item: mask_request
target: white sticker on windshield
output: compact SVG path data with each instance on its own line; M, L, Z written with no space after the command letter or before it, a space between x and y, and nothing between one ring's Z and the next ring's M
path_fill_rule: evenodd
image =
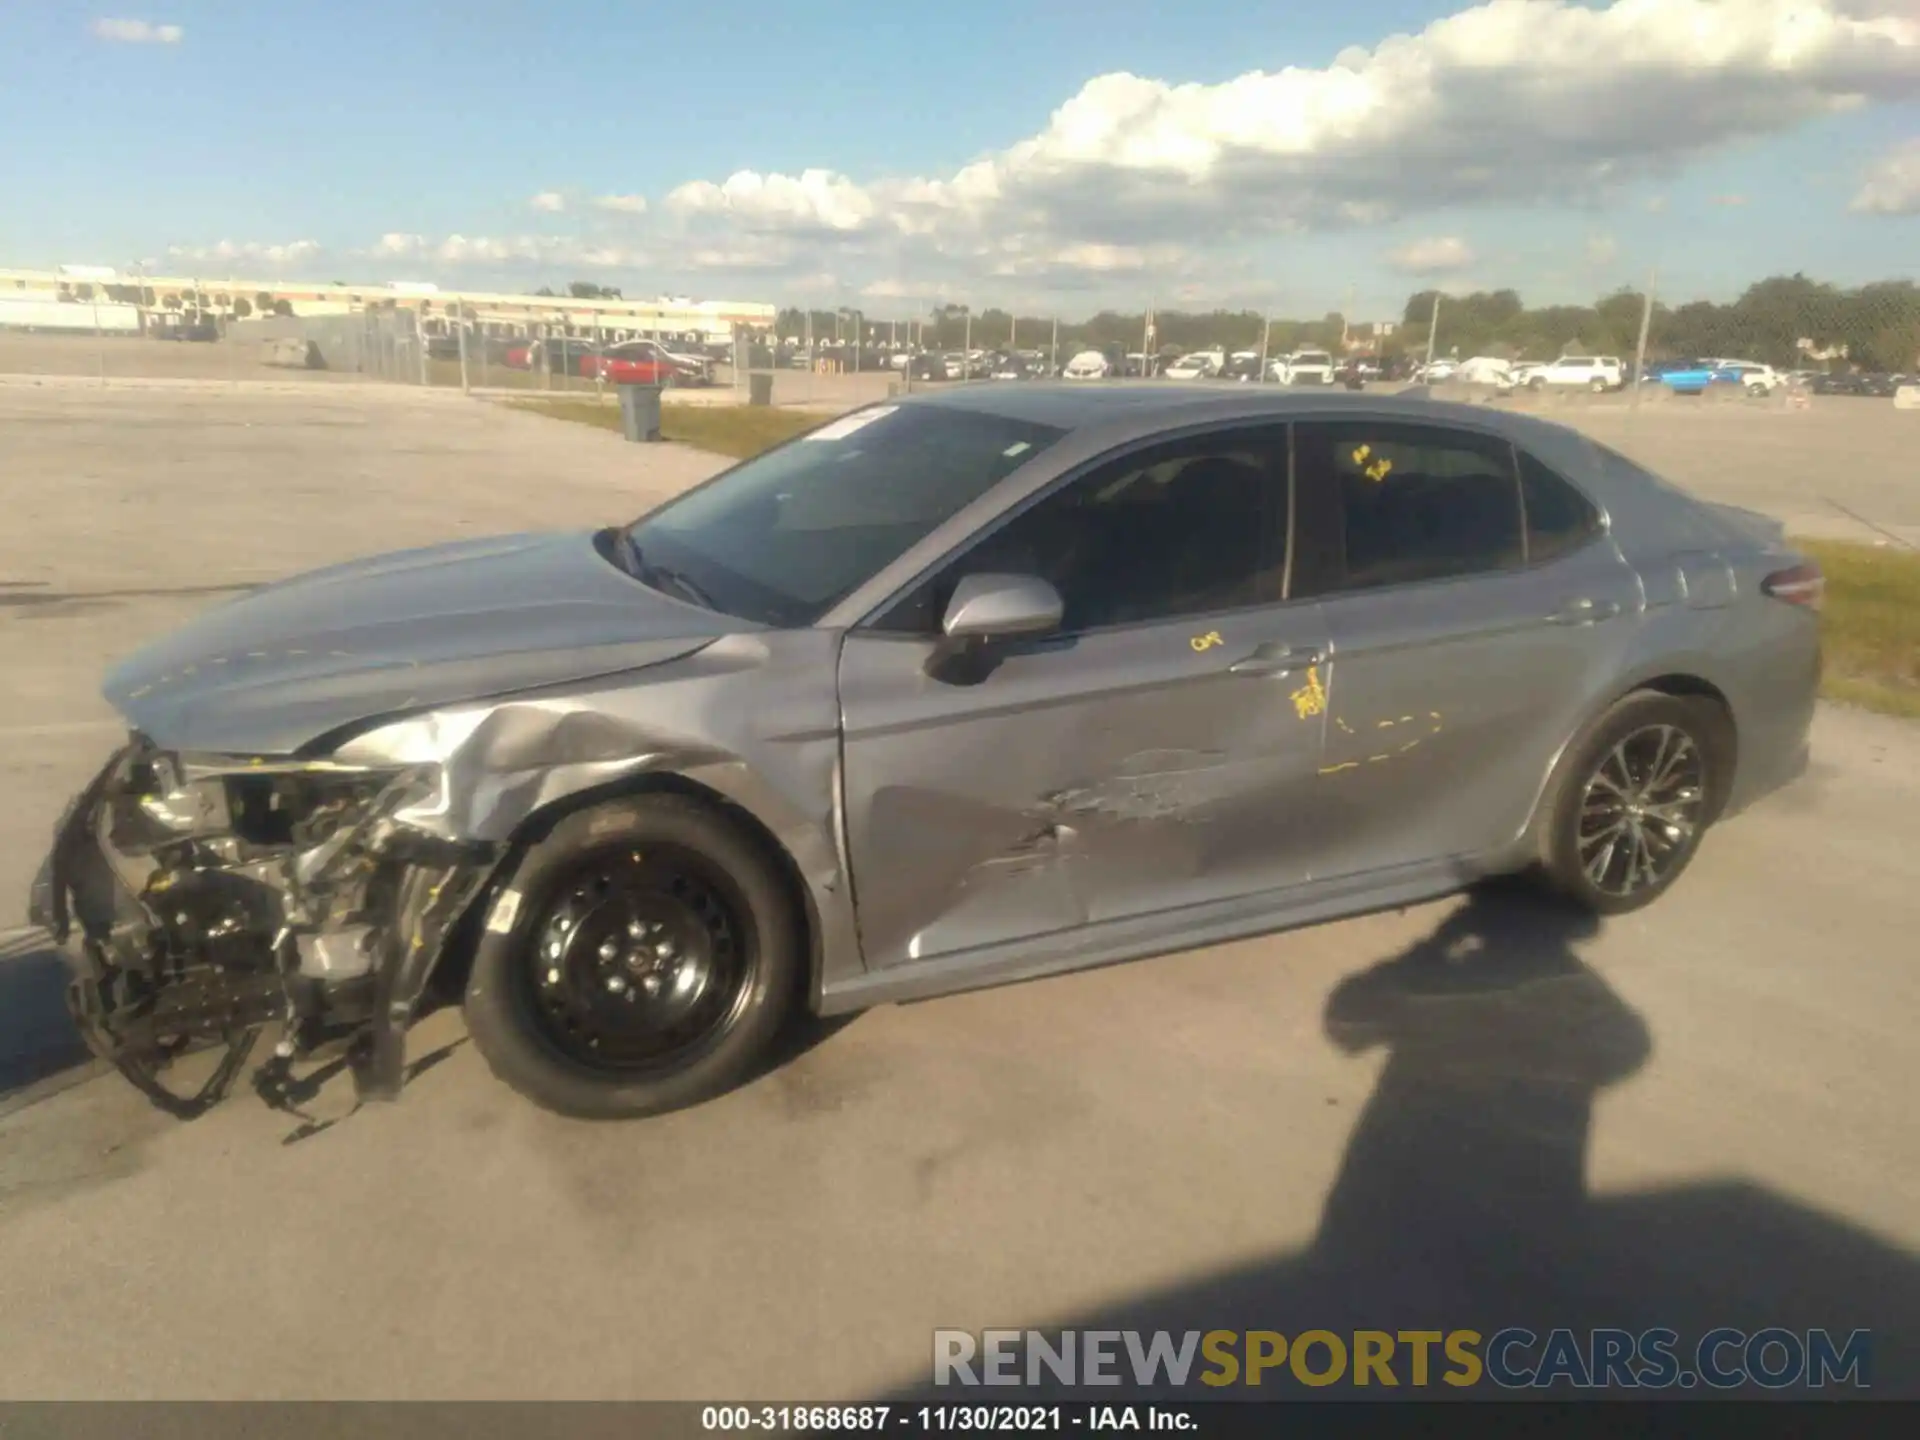
M1003 451L1003 458L1013 458L1019 456L1031 448L1031 443L1022 441L1014 443Z
M843 439L882 418L896 412L898 406L880 406L856 412L826 425L805 436L806 441L833 441Z

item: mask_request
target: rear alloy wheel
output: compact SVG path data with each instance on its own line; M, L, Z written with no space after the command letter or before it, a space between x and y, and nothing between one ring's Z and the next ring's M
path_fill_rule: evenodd
M1723 713L1710 702L1645 692L1625 698L1594 727L1565 764L1545 840L1547 873L1557 889L1586 908L1602 914L1622 914L1644 907L1665 892L1692 861L1705 831L1718 812L1719 748L1725 733Z
M478 946L466 996L467 1020L477 1046L499 1077L544 1107L588 1119L637 1117L685 1107L719 1094L748 1077L788 1015L804 953L797 916L776 871L752 841L715 809L678 795L649 795L576 812L528 850L509 884L517 899L504 935L490 924Z
M1604 393L1607 388L1607 384L1605 380L1600 378L1596 378L1590 382L1590 389L1592 393L1597 394Z

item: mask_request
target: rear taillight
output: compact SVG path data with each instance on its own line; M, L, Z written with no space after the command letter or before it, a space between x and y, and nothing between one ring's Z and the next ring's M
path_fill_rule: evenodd
M1818 565L1808 562L1769 574L1761 583L1761 591L1770 597L1817 610L1821 608L1824 598L1825 582L1823 573Z

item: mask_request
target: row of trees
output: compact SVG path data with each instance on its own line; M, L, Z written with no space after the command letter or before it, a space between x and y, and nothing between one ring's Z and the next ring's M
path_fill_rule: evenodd
M1151 349L1178 352L1209 346L1238 350L1259 349L1264 335L1269 353L1352 344L1387 356L1424 353L1439 302L1434 351L1443 355L1543 359L1580 351L1630 357L1636 350L1643 318L1648 321L1648 352L1652 357L1736 356L1784 367L1826 366L1906 373L1920 367L1920 285L1902 279L1846 289L1797 274L1762 279L1728 304L1694 301L1673 305L1657 297L1648 317L1644 292L1624 288L1589 304L1530 307L1511 288L1449 297L1428 289L1410 296L1388 334L1333 312L1313 320L1268 316L1252 310L1157 311ZM775 333L782 339L889 341L950 350L961 346L1045 348L1054 342L1055 318L948 303L912 320L881 320L856 310L780 310ZM1057 323L1061 352L1090 347L1140 351L1145 339L1146 314L1108 310L1083 320Z
M1844 364L1871 371L1907 372L1920 366L1920 286L1911 281L1886 281L1845 289L1797 274L1760 280L1727 305L1698 300L1671 306L1656 298L1649 316L1643 292L1622 289L1589 306L1525 307L1517 292L1505 290L1439 299L1438 344L1445 353L1498 355L1504 358L1547 358L1576 350L1626 356L1634 354L1643 320L1647 322L1649 354L1657 357L1736 356L1784 367ZM1424 341L1437 297L1430 291L1411 296L1404 310L1402 336Z

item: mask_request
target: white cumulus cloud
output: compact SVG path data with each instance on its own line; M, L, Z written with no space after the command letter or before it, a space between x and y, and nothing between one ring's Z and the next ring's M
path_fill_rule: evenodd
M236 242L223 239L209 246L194 247L172 246L167 252L172 259L206 263L295 265L321 254L322 247L315 241L304 239L283 243Z
M184 29L176 24L157 24L138 19L102 18L93 21L88 29L97 38L116 43L174 45L180 44L184 37Z
M1683 174L1692 162L1720 150L1786 133L1820 117L1920 95L1920 0L1486 0L1423 27L1345 49L1322 63L1257 69L1216 84L1114 72L1091 77L1035 130L948 172L849 174L828 165L695 177L655 196L544 191L524 203L536 213L585 212L581 236L402 236L394 253L471 267L640 265L649 254L675 275L787 293L798 284L895 287L910 296L975 285L1013 292L1093 287L1168 297L1190 286L1242 297L1275 280L1271 242L1396 224L1421 238L1379 257L1381 272L1454 279L1480 272L1472 244L1474 211L1535 206L1591 215L1591 205L1659 212L1666 194L1718 205L1743 203ZM1853 208L1872 214L1912 214L1914 152L1903 146L1866 174ZM1616 265L1619 249L1585 218L1568 225L1568 241L1590 268Z
M1477 258L1471 247L1459 237L1447 236L1416 240L1397 248L1388 255L1388 262L1396 270L1416 276L1427 276L1461 271L1471 266Z
M822 169L811 169L796 177L740 171L719 184L697 180L670 191L665 202L669 211L687 217L722 216L745 230L768 229L795 231L857 231L879 215L880 202L876 196L844 176Z
M1256 70L1219 84L1179 83L1124 73L1096 76L1060 106L1041 131L945 176L884 175L862 180L823 167L787 174L747 171L682 185L666 198L669 213L710 233L784 234L842 248L855 239L878 243L906 262L965 265L1008 234L1068 256L1107 257L1112 248L1174 242L1225 249L1265 236L1353 226L1471 204L1583 200L1650 178L1720 146L1784 131L1820 115L1913 96L1920 84L1920 16L1906 0L1624 0L1600 8L1568 0L1491 0L1408 33L1340 52L1327 66Z
M1920 216L1920 137L1916 137L1890 150L1874 161L1867 171L1861 186L1853 198L1850 207L1856 213L1886 216Z
M410 232L388 232L366 250L357 253L372 259L429 262L457 268L510 270L532 265L603 270L640 268L650 263L650 254L637 248L586 241L570 236L540 235L493 236L452 233L437 238Z

